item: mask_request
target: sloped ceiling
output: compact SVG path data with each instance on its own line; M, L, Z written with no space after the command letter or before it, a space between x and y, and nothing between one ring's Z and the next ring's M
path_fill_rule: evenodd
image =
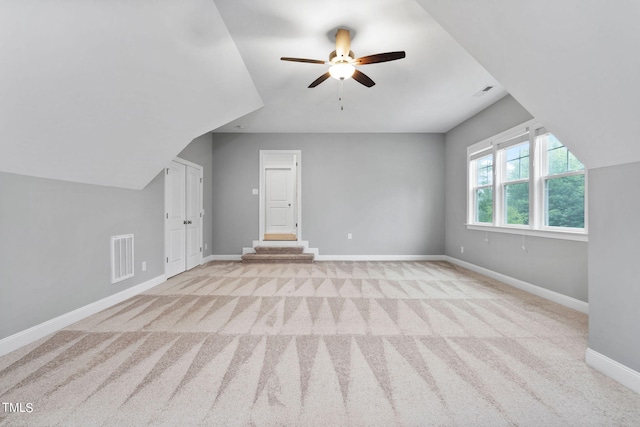
M147 1L125 0L95 1L72 0L62 1L21 0L1 2L0 10L0 171L102 185L141 189L178 153L194 138L261 107L262 101L217 9L211 0L161 0Z
M444 132L505 96L507 91L422 8L412 0L214 0L265 104L263 108L219 128L217 132L295 132L310 133L333 132ZM376 85L368 89L352 79L344 81L342 92L342 110L340 100L340 81L329 79L313 89L306 88L310 83L328 70L328 65L285 62L279 59L283 56L309 58L327 61L330 52L335 50L335 32L337 28L351 29L351 49L357 57L384 52L404 50L407 58L401 60L360 66L359 70L375 81ZM481 97L473 96L488 85L494 87Z
M440 24L530 112L555 134L590 168L594 168L640 161L640 144L636 120L640 112L640 33L638 25L640 21L640 2L633 0L606 1L596 0L547 0L525 1L501 0L417 0Z
M309 0L166 0L56 1L22 0L0 2L0 171L125 188L143 188L191 139L211 130L231 132L444 132L509 93L574 151L589 168L640 161L635 117L640 110L640 85L636 84L640 61L637 24L640 20L640 1L562 0L513 1L509 0L326 0L320 3ZM305 87L325 70L320 65L280 62L280 55L323 59L334 47L330 32L341 25L353 29L352 48L358 56L393 50L406 50L407 59L362 68L378 84L369 90L352 81L344 84L344 110L338 109L338 84L331 79L313 90ZM472 95L488 84L496 88L480 99Z

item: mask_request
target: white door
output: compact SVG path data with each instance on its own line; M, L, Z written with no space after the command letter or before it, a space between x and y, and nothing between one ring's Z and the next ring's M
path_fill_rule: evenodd
M199 265L202 259L201 237L202 233L201 208L202 204L201 199L202 169L176 162L172 162L166 170L165 177L165 250L166 263L165 274L168 278Z
M186 265L185 257L186 231L185 204L186 200L185 193L185 180L186 166L180 163L172 162L170 166L166 169L165 180L165 208L166 212L165 221L166 235L165 239L166 261L165 276L170 277L185 271Z
M185 249L186 253L186 271L199 265L202 259L201 238L202 235L200 221L201 212L200 189L202 174L200 170L190 166L186 166L186 196L185 201L186 237Z
M265 234L296 234L294 219L294 197L295 191L294 170L290 166L289 168L269 168L265 169L265 193L266 221Z

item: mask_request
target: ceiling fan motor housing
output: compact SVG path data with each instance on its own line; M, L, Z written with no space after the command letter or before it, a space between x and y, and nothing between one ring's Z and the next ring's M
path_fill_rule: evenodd
M351 52L350 49L350 31L346 29L338 29L336 33L336 50L337 56L342 57L348 57Z
M350 49L350 34L349 30L343 29L338 29L336 33L336 50L330 53L329 60L333 65L329 68L329 74L334 78L338 80L344 80L353 76L355 68L352 64L355 57L354 53Z
M338 56L336 51L335 50L330 53L329 58L329 62L330 62L334 64L340 62L350 62L354 60L355 56L353 51L349 51L348 56L344 57L345 56Z

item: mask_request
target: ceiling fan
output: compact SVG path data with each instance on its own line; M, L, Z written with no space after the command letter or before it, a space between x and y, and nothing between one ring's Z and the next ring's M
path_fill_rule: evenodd
M336 35L336 50L329 54L329 63L332 64L328 71L319 77L310 84L307 88L314 88L329 78L332 77L342 81L352 77L353 79L367 87L371 87L375 85L374 81L362 72L355 68L355 66L392 61L404 58L406 55L404 51L398 51L382 53L366 56L355 59L355 55L350 49L350 31L346 29L338 29ZM281 60L286 61L299 62L317 64L324 64L328 61L310 59L286 57L281 57Z

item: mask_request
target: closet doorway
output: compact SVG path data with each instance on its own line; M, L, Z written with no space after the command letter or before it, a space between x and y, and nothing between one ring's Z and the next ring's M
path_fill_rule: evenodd
M168 278L197 266L201 264L203 256L202 248L203 230L203 167L182 159L175 159L165 170L165 274Z

